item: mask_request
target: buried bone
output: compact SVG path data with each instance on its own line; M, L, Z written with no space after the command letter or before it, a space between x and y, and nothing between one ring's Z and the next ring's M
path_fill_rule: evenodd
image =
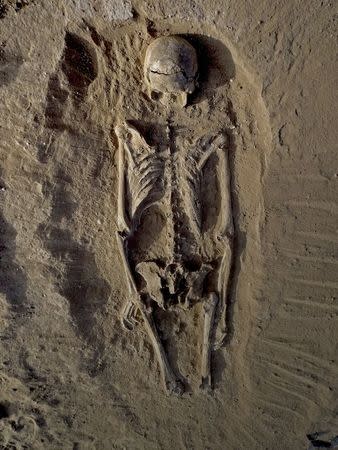
M147 49L145 59L144 70L145 78L151 92L161 93L161 102L167 103L170 97L176 97L181 106L185 106L187 102L187 95L193 93L196 87L197 81L197 56L194 47L183 38L175 36L170 36L166 37L161 37L152 42Z

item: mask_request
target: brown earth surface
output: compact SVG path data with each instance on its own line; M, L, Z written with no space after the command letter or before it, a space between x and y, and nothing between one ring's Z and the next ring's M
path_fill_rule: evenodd
M338 431L338 300L338 263L337 2L326 0L291 1L151 0L67 1L63 0L0 0L0 405L0 449L102 450L123 449L298 450L312 448L334 448ZM198 303L189 309L158 310L154 316L169 360L187 388L182 396L169 395L164 389L156 355L142 320L130 332L121 326L121 311L129 296L127 280L117 242L119 165L117 126L129 121L157 144L168 123L168 107L149 97L142 69L146 50L155 37L180 34L197 50L200 76L198 89L191 95L187 106L170 114L170 123L176 133L178 147L207 133L227 132L234 238L225 323L226 335L224 346L212 354L213 390L201 390L202 304ZM168 238L159 215L144 220L137 236L141 254L148 252L156 233L160 247ZM205 219L208 229L222 217L220 202Z

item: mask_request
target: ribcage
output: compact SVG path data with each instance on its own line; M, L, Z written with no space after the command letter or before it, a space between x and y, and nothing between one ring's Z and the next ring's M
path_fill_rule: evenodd
M164 194L164 177L165 155L157 151L156 148L149 145L135 127L125 124L120 130L120 136L123 140L124 157L125 197L125 212L131 228L136 229L144 211L161 198Z
M227 158L227 137L223 134L209 136L205 136L197 140L196 143L186 150L183 168L182 185L183 183L182 195L185 206L185 210L190 217L191 226L196 236L200 235L206 227L207 222L210 222L210 217L205 217L204 207L215 216L215 227L218 221L218 228L227 227L225 223L220 223L228 220L228 215L231 215L230 208L230 188L229 184L230 177ZM210 187L208 197L206 193ZM217 216L217 210L219 210L219 214Z

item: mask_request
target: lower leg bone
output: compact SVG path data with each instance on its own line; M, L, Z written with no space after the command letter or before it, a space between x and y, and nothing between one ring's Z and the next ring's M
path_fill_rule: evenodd
M202 365L201 369L202 381L202 387L211 387L211 353L213 346L215 319L215 312L218 301L218 297L215 293L211 293L207 301L204 306L205 315L204 318L204 331L203 336L202 359Z
M145 309L144 305L141 309L141 313L143 317L147 332L151 340L154 350L156 354L164 384L167 390L171 393L180 395L184 392L183 384L175 376L172 370L160 339L152 316L152 312Z

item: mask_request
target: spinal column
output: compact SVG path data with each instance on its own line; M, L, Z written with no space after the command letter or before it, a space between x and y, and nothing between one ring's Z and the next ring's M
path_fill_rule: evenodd
M186 212L181 190L185 187L182 183L182 176L184 160L183 156L185 149L178 148L176 144L176 138L174 129L172 126L168 126L168 137L170 153L167 169L168 182L168 186L170 190L169 196L170 200L170 212L171 230L169 229L172 234L172 263L179 263L188 258L191 251L191 246L194 246L195 240L191 230L189 217Z

